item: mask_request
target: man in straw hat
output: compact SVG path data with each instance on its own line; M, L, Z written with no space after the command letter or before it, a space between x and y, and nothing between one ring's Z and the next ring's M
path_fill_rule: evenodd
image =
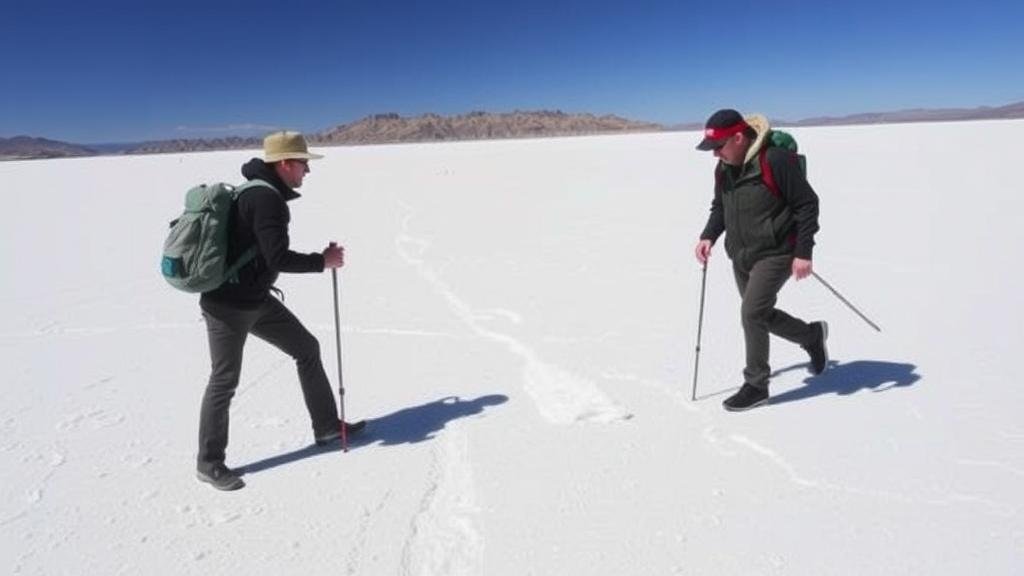
M735 280L742 299L741 316L746 348L746 365L743 371L744 382L739 391L722 402L726 410L746 410L765 403L769 396L769 333L803 346L809 355L811 373L819 374L829 365L825 343L828 335L827 324L823 321L808 323L775 308L778 293L791 275L799 281L811 274L814 236L818 229L818 197L805 178L795 153L783 148L768 146L769 124L763 116L744 117L733 109L722 109L714 113L707 121L703 139L697 146L698 150L711 151L719 160L715 173L715 187L710 216L695 248L696 260L706 265L714 242L725 231L725 249L732 262Z
M197 478L222 490L234 490L245 486L240 476L225 465L225 451L228 443L229 407L240 377L244 344L249 334L259 337L295 359L302 392L312 423L314 438L318 444L330 443L340 437L340 425L334 397L321 360L319 342L284 305L279 299L271 295L279 273L310 273L343 266L344 260L343 247L330 245L318 253L299 253L290 249L288 228L291 216L287 203L301 196L295 192L309 172L309 161L323 156L310 153L301 133L284 131L265 136L263 158L253 158L242 166L242 174L248 180L261 182L241 192L232 209L228 260L232 261L252 246L257 248L257 256L238 271L237 278L201 295L200 304L207 327L212 370L201 406L197 463Z

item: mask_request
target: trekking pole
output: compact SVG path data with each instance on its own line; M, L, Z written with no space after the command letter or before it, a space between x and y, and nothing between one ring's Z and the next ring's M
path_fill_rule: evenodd
M881 332L881 328L869 319L827 282L815 272L812 271L811 274L848 307L859 316L868 324L877 331Z
M702 331L702 326L705 298L705 294L707 267L707 260L705 259L702 269L702 276L700 300L699 317L695 357L693 384L691 398L692 402L696 400L696 391L698 375L700 347Z
M340 422L340 430L342 446L344 452L348 451L347 440L347 435L344 404L344 391L342 371L341 343L340 336L339 293L337 268L332 268L333 295L337 366L339 386ZM335 247L338 245L334 242L330 242L330 246Z

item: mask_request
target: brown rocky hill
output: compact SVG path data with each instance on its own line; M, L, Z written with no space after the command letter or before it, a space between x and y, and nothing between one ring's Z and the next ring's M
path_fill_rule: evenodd
M16 136L11 138L0 138L0 158L7 159L52 158L92 156L98 152L87 147L59 141L26 136Z
M123 153L128 154L145 154L227 150L262 148L262 138L224 137L226 138L198 139L177 139L145 142L131 146Z
M318 144L366 144L404 142L424 142L454 140L470 140L577 135L625 132L658 131L665 128L658 124L628 120L614 115L570 114L559 111L539 111L525 112L518 111L507 113L472 112L464 115L448 116L429 114L413 117L403 117L397 114L378 114L313 135L311 139Z
M422 142L575 135L663 130L659 124L633 121L612 115L570 114L559 111L518 112L496 113L475 112L451 117L429 114L413 117L403 117L397 114L380 114L369 116L358 121L307 135L313 145L350 145L407 142ZM130 154L164 153L261 148L262 140L258 137L231 137L212 139L181 139L147 142L131 146L123 152Z

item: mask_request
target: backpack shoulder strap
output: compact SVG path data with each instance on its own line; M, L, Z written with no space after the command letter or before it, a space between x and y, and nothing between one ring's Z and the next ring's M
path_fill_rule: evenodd
M256 245L252 245L236 258L226 270L224 276L228 282L238 282L237 274L240 269L256 258L258 251ZM252 179L235 187L233 191L233 198L236 202L241 193L251 188L260 187L266 187L271 189L277 191L276 187L264 180L258 179Z
M234 198L237 199L240 194L249 188L258 187L266 187L271 189L277 191L276 187L264 180L258 179L251 179L239 185L234 188Z
M251 261L254 260L257 254L257 248L254 244L245 251L225 270L224 277L230 283L238 282L237 274L240 269Z
M759 161L762 175L762 179L772 194L777 198L781 197L780 191L774 178L770 163L767 158L767 153L768 147L763 147L759 153Z

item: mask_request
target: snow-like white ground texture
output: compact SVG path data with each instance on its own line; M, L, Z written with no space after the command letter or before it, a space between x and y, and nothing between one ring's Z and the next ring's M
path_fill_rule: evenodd
M876 333L813 279L786 284L779 305L801 317L830 321L831 370L811 378L802 349L773 339L773 403L746 413L726 413L720 403L741 381L742 348L737 295L725 253L717 246L709 268L697 401L691 396L701 279L691 251L709 210L713 158L694 149L698 134L682 133L489 142L325 148L292 210L292 247L312 252L337 239L348 251L341 277L341 333L348 416L371 423L349 452L315 449L291 359L257 339L250 340L232 415L228 465L245 469L243 491L219 493L194 478L198 410L209 367L205 329L195 297L176 292L159 277L158 260L167 222L180 212L184 191L196 182L239 180L238 168L254 151L3 163L0 172L4 198L0 348L0 572L12 574L397 574L401 575L586 574L1020 574L1024 567L1024 384L1017 361L1023 349L1024 184L1015 174L1024 121L794 129L823 205L815 269L883 328ZM286 302L321 340L327 372L336 379L331 275L283 275Z

